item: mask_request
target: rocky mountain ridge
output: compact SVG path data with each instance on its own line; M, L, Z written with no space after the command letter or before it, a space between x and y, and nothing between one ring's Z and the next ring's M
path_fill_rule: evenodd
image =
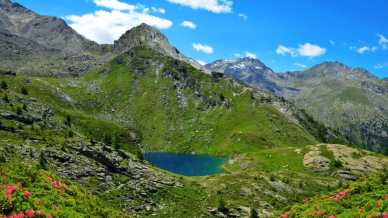
M1 22L0 28L11 34L34 41L47 48L56 49L66 54L74 55L97 47L97 44L84 38L66 24L64 20L54 17L39 15L17 3L13 3L7 0L3 0L0 4L1 9L0 14L0 24Z
M64 20L54 17L40 15L28 9L17 3L14 3L9 0L3 0L0 4L0 46L6 49L0 53L0 67L7 69L12 69L21 73L28 74L51 75L58 76L81 75L92 69L105 63L115 56L134 47L145 45L157 49L161 52L179 60L184 61L199 69L205 70L202 66L195 61L184 56L174 47L170 45L167 38L158 30L146 24L143 24L126 32L112 45L100 45L83 37L66 24Z
M140 25L129 30L125 33L117 40L113 43L113 49L114 53L119 54L127 51L137 47L146 46L154 49L166 55L178 60L183 61L190 64L198 69L203 69L203 67L195 61L186 57L176 48L172 46L166 36L165 36L157 29L144 23L140 24Z
M281 73L275 73L259 61L246 62L244 66L240 65L245 59L239 59L232 61L217 61L206 66L209 70L224 73L242 81L249 85L274 93L296 103L299 108L304 109L316 119L335 130L342 133L352 144L379 151L385 152L388 147L387 128L388 130L388 118L387 107L388 90L384 82L366 70L361 68L353 68L338 62L325 62L314 66L304 71Z

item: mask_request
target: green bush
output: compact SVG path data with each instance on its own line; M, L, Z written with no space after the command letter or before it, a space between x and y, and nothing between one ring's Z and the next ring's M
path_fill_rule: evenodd
M16 109L16 113L19 115L22 115L23 113L23 109L22 108L18 106Z
M254 208L251 208L250 213L250 218L259 218L259 216L257 212Z
M0 85L1 89L6 90L8 89L8 85L5 81L1 81Z
M218 201L218 205L217 207L218 211L222 212L223 213L227 213L229 211L227 207L226 208L226 204L223 198L220 198Z
M10 102L9 98L7 94L5 94L2 99L4 100L2 101L6 101L4 102L8 103Z
M26 87L22 87L21 89L21 93L24 95L28 95L28 91Z
M330 162L330 168L335 169L343 167L343 164L340 160L336 159Z

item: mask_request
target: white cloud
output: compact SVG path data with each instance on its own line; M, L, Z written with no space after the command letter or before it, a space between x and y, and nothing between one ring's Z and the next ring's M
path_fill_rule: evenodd
M212 54L214 53L214 49L211 46L199 43L194 43L192 46L194 50L199 51L197 52L202 52L206 54Z
M81 15L71 15L64 17L69 21L69 25L79 33L89 39L101 43L109 44L112 43L128 30L142 23L146 23L160 29L165 29L169 28L173 25L172 21L156 16L147 13L148 10L139 10L136 6L123 3L117 0L94 0L96 5L110 9L109 11L105 10L99 10L92 13Z
M197 62L201 65L203 66L207 64L205 61L200 60L196 60L196 62Z
M103 7L114 10L121 10L119 11L126 10L134 10L136 6L121 2L118 0L94 0L94 3L98 6Z
M248 18L248 16L246 14L240 13L237 15L242 18L242 19L246 21Z
M306 43L304 44L299 46L298 51L298 52L300 56L311 57L316 57L324 55L326 53L326 49L324 48L319 47L321 46L310 44L311 43Z
M184 6L190 7L194 9L204 9L210 11L214 13L231 13L232 9L233 1L229 0L168 0L166 1Z
M351 49L355 49L357 53L362 54L366 53L367 52L374 52L378 50L378 47L374 46L373 47L363 46L364 47L357 48L351 47Z
M276 50L276 53L280 55L288 55L294 57L298 56L309 57L311 58L321 56L325 54L326 53L326 49L321 47L320 46L309 43L304 43L306 44L302 44L297 48L287 47L283 45L279 45Z
M241 54L239 53L234 53L233 56L237 58L240 58L241 56Z
M255 54L251 52L247 52L249 51L245 52L245 55L246 57L256 59L257 58L256 54Z
M381 46L383 50L387 50L388 48L388 40L385 36L381 34L377 34L378 38L379 36L379 40L378 42L380 46Z
M192 29L196 29L197 25L196 27L196 24L191 21L183 21L180 25L184 27Z
M152 12L156 13L165 14L166 12L167 11L163 8L161 8L151 7Z
M386 62L384 63L375 65L374 67L375 69L379 69L388 68L388 62Z
M293 57L297 56L297 54L294 48L290 48L283 45L279 45L277 49L276 48L276 53L280 55L289 55Z
M335 41L331 40L329 40L329 43L334 46L336 43Z
M293 63L293 65L301 68L307 68L307 66L303 64L297 63Z

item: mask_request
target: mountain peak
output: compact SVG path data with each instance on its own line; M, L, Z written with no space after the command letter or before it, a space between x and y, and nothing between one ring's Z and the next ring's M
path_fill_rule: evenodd
M205 70L201 65L194 61L186 57L180 53L178 49L171 45L167 37L156 28L149 25L145 23L143 23L129 30L125 33L117 40L114 43L114 52L120 53L128 51L136 47L146 46L158 51L163 54L171 57L185 62L189 64L198 69Z
M135 47L142 46L146 45L152 48L157 48L158 50L162 50L170 54L177 53L177 50L171 46L167 38L157 29L147 24L143 23L129 30L122 35L119 39L114 42L114 49L119 52L123 52L131 49Z
M242 81L250 85L263 90L268 90L276 94L281 94L281 88L276 84L272 81L277 79L277 75L268 67L259 60L254 58L248 57L244 57L232 60L218 60L214 62L207 65L206 66L207 69L213 72L219 72L237 79Z
M339 70L350 69L350 67L338 61L327 61L323 62L312 67L313 68L318 68L334 70Z
M305 71L305 73L309 74L312 76L331 76L329 75L336 76L350 76L374 78L376 77L367 70L362 68L354 68L337 61L327 61L320 64L316 65Z
M256 65L265 66L265 64L258 59L256 58L248 57L245 57L237 59L237 62L244 62Z

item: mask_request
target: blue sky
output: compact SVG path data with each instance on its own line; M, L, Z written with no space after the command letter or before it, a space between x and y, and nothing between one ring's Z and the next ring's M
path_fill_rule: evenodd
M339 61L351 66L364 67L380 77L388 77L388 1L382 0L374 0L370 1L362 0L295 0L291 1L279 0L146 0L57 0L53 1L41 0L15 0L19 3L41 14L62 17L74 28L80 33L93 40L107 43L111 42L126 30L142 22L146 22L159 28L181 52L193 59L208 62L218 59L230 59L239 56L255 56L276 71L281 72L289 70L301 70L305 68L324 61ZM185 21L186 26L181 25Z

